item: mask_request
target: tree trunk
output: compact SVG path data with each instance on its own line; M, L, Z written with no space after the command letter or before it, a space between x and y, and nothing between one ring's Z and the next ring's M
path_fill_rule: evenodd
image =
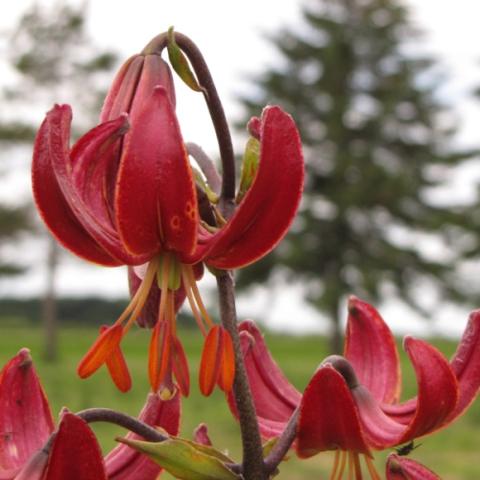
M331 328L330 339L330 354L343 354L343 335L341 326L340 322L339 309L339 302L336 298L336 300L332 302L329 309L330 313Z
M57 313L56 294L55 281L57 270L58 258L59 250L55 240L52 238L48 238L48 250L46 266L46 285L45 292L42 304L42 318L44 333L44 358L48 361L55 361L57 357L58 351L57 324Z

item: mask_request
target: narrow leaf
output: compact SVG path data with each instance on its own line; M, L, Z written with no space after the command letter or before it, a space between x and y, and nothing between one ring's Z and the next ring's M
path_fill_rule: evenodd
M175 41L174 30L171 26L168 31L168 44L167 48L170 62L175 71L184 82L188 86L193 90L199 92L203 91L202 87L198 83L192 71L191 70L187 59Z

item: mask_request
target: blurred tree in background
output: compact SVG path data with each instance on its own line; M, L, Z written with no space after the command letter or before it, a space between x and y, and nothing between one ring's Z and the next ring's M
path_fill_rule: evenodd
M31 8L22 15L16 28L5 37L9 62L14 80L8 85L4 85L0 97L2 105L0 117L0 144L9 144L8 155L19 159L16 166L28 167L25 158L30 159L32 145L35 133L45 112L56 102L71 103L75 111L74 126L76 132L88 130L95 123L109 80L111 70L116 62L116 56L112 51L98 49L88 36L86 21L86 3L74 6L60 0L48 8L35 3ZM52 360L56 356L55 299L55 274L59 251L55 241L49 240L48 252L44 252L47 269L45 297L43 306L46 338L45 355ZM25 208L17 210L0 210L0 240L10 232L26 225ZM24 144L25 150L18 150ZM5 149L0 157L5 156Z
M340 351L339 304L349 293L362 296L377 304L381 297L397 295L417 310L424 310L433 285L441 300L465 301L473 294L460 288L456 268L475 243L474 224L468 223L464 206L450 204L447 209L431 201L431 192L451 177L454 168L472 157L476 152L452 149L453 122L450 111L437 99L436 88L440 84L433 59L420 56L418 49L419 35L410 24L407 11L398 0L312 0L305 3L302 25L293 30L285 28L271 38L281 57L274 68L258 76L249 95L241 99L248 117L259 114L261 106L267 103L279 104L293 115L301 133L308 172L303 207L291 233L275 252L262 261L240 273L239 286L255 281L263 282L281 265L288 279L300 279L305 282L309 301L333 321L332 349ZM441 258L430 253L440 248L443 253Z

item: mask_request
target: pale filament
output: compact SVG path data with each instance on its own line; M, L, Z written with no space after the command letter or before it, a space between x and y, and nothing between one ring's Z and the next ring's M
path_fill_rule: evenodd
M196 281L194 277L193 270L191 266L186 266L187 274L190 281L190 285L194 295L197 304L208 326L211 328L214 324L205 307L198 288Z
M203 335L203 336L207 336L207 332L205 327L203 323L203 320L196 303L195 298L192 291L190 279L188 275L188 269L186 265L182 265L181 268L182 278L186 294L190 304L191 308L193 314L197 324Z
M338 450L335 453L334 464L329 480L342 480L345 473L347 476L347 480L362 480L363 478L360 462L360 455L355 452L350 452ZM369 455L364 455L365 462L371 479L374 480L382 480L376 469L372 459L367 456ZM348 458L348 467L347 464L347 456Z
M114 324L121 324L130 314L130 316L124 328L124 334L126 334L138 317L148 297L158 266L158 262L156 258L149 262L145 276L131 301L124 311Z

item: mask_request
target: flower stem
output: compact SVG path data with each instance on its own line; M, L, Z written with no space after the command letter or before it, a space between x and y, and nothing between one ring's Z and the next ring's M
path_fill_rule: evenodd
M292 414L286 427L277 441L270 454L266 457L264 462L266 471L270 474L273 474L278 466L286 455L294 440L296 435L297 425L299 412L298 407Z
M268 478L264 468L261 440L254 406L243 359L237 325L233 278L230 271L222 271L216 276L219 294L220 312L223 326L231 336L234 346L236 371L233 392L239 416L243 450L243 473L245 480L262 480Z
M105 408L90 408L76 413L76 415L88 423L99 422L106 422L115 424L133 432L144 438L145 440L153 442L161 442L167 440L169 437L161 433L157 430L145 424L137 419L126 414Z
M222 212L227 219L233 212L235 193L235 163L233 147L231 137L223 107L208 67L202 54L196 45L190 38L183 34L175 32L174 37L177 44L186 55L192 66L198 81L203 89L205 98L214 127L219 147L222 164L222 178L221 201L225 211ZM147 54L155 53L160 54L167 45L168 39L166 32L159 35L150 41L144 49L142 53Z

